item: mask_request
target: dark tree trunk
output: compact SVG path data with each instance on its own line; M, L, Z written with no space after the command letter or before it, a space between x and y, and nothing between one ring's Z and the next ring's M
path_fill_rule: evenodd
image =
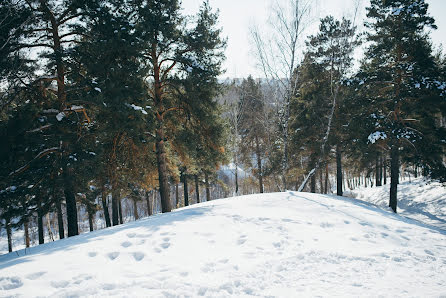
M323 194L324 192L324 191L323 184L324 186L323 177L323 170L321 167L319 170L320 189L320 193Z
M386 163L387 165L386 159L385 157L382 165L383 169L383 175L384 185L388 184L387 183L387 168Z
M153 212L152 204L150 196L150 192L146 192L146 200L147 204L148 216L150 216L154 213ZM157 190L153 190L154 194L156 191Z
M238 181L238 164L236 160L235 167L235 195L238 195L239 188Z
M257 135L256 134L255 139L256 152L257 162L258 172L259 188L259 192L262 193L264 192L263 181L262 163L261 158L261 154L259 140Z
M310 189L311 193L316 193L316 180L315 175L312 175L310 182Z
M26 221L24 223L24 232L25 244L26 248L30 247L30 243L29 230L29 221L27 218Z
M158 129L156 131L156 153L158 169L159 183L159 190L160 194L162 211L163 213L172 211L172 205L170 199L170 194L168 180L168 173L166 155L164 143L165 139L163 124L163 122L160 118L158 125Z
M8 243L8 251L11 252L12 252L12 231L11 227L10 218L8 217L5 218L6 224L7 239Z
M382 186L382 181L381 172L382 174L381 168L380 155L381 154L377 153L375 164L375 185L378 186Z
M123 220L122 207L122 201L120 197L118 201L119 213L119 220L120 224L123 224Z
M44 235L43 218L43 213L41 210L41 204L39 201L39 206L37 211L38 223L38 232L39 244L43 244L44 242Z
M183 174L183 180L184 188L183 186L184 192L184 202L185 206L188 206L189 204L188 190L187 175L185 174Z
M65 197L66 203L67 215L68 237L78 235L78 220L76 202L73 181L74 178L72 174L74 169L69 168L65 165L63 170L64 190Z
M133 200L133 207L134 219L137 220L139 219L137 207L137 200Z
M114 189L112 193L112 222L113 226L118 225L119 225L119 191L115 189Z
M336 182L337 194L338 196L342 196L343 194L343 183L342 164L342 155L341 150L339 145L336 145Z
M56 198L56 206L58 221L58 225L59 239L63 239L65 237L64 230L64 226L62 208L61 198Z
M179 187L178 183L176 183L175 188L175 207L178 208L179 206Z
M399 171L399 157L398 146L394 144L393 144L391 148L391 177L390 194L389 207L391 207L394 212L397 213L397 190Z
M196 201L196 203L200 203L199 190L199 182L198 175L194 175L195 185Z
M93 222L94 215L94 211L90 208L88 208L88 212L89 228L89 229L91 233L94 229Z
M329 177L328 168L328 164L327 162L325 169L325 180L324 193L327 194L328 192L328 183Z
M101 202L102 200L102 205L104 213L104 215L106 223L106 227L111 227L111 223L108 206L107 205L106 196L107 198L105 191L102 191Z
M209 173L205 172L205 180L206 196L206 200L209 201L211 200L210 193L209 179L208 174Z

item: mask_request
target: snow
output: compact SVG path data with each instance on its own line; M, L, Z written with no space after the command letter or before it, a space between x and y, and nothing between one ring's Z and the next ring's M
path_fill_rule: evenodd
M381 208L360 200L326 195L292 192L243 196L202 203L126 224L85 234L0 256L0 296L53 296L182 297L208 296L213 297L236 297L265 296L284 297L309 296L361 297L366 296L402 297L411 296L428 297L446 295L446 231L393 213L387 208Z
M439 182L432 181L421 178L403 180L398 186L398 211L401 215L418 220L423 222L440 228L446 231L446 187ZM369 202L382 207L387 207L389 198L390 184L379 187L362 187L358 189L347 192L346 195L353 197Z
M64 112L59 112L56 116L56 118L59 122L63 120L62 119L66 116Z
M103 91L98 87L96 87L93 89L101 93Z
M368 141L372 144L373 144L380 139L386 140L387 136L385 132L377 131L372 133L368 136Z
M140 111L145 115L149 114L146 112L148 111L145 111L143 107L135 105L136 104L128 104L126 103L125 105L131 108L132 108L137 111Z

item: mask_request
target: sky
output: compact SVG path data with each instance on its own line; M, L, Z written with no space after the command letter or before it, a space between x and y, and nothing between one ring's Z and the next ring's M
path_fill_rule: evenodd
M263 77L261 70L256 65L255 51L250 38L250 29L255 25L261 28L267 26L269 10L273 2L279 0L209 0L210 6L214 9L219 9L220 13L220 25L223 30L223 36L228 38L228 42L226 52L226 60L223 66L226 71L221 77L223 78L230 77L246 77L251 74L255 77ZM311 23L305 36L317 33L318 24L318 20L323 17L330 14L337 18L344 16L352 18L354 11L354 4L357 0L313 0ZM441 44L446 45L446 0L425 0L429 5L429 13L435 18L438 29L430 33L435 47ZM185 14L190 15L196 14L203 0L182 0L182 4ZM361 7L356 22L359 29L362 29L362 25L365 18L365 7L368 6L368 0L359 0Z

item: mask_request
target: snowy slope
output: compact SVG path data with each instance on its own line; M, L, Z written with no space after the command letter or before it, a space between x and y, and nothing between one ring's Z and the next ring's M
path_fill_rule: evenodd
M401 182L398 186L398 213L404 216L416 219L425 223L439 227L446 230L446 187L439 182L423 179L425 178L419 178L415 179L407 179ZM345 195L369 202L382 207L387 207L389 203L389 198L390 184L379 187L362 187L346 193Z
M275 296L281 297L316 296L336 296L435 297L446 295L446 231L394 214L384 209L354 199L303 193L289 192L246 196L204 203L119 226L35 247L26 251L0 256L0 296L64 296L77 297L92 296L147 297L200 296L223 297Z

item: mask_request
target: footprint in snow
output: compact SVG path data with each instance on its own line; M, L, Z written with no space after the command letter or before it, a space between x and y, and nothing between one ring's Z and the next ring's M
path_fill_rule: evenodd
M68 286L69 282L70 281L66 281L62 280L63 281L53 281L51 282L51 286L55 288L66 288Z
M118 257L120 253L118 252L110 252L112 253L108 253L107 255L110 260L114 260Z
M97 254L97 252L89 252L88 255L90 257L95 257Z
M330 223L324 222L325 223L322 223L321 222L320 227L325 228L329 228L334 226L334 225Z
M350 224L351 223L347 220L344 220L345 225L346 224Z
M19 288L23 286L23 284L22 280L18 277L0 277L0 289L5 290L10 290Z
M241 235L243 236L240 236L237 242L238 245L241 245L245 243L247 239L246 240L246 235Z
M160 245L163 249L166 249L170 247L170 243L169 242L165 242Z
M123 242L121 244L122 247L126 248L131 246L133 244L131 242L127 241Z
M384 239L385 238L389 236L387 233L383 233L382 231L381 235Z
M141 252L135 252L132 254L135 260L139 262L140 261L145 257L145 253Z
M30 280L35 280L39 278L45 274L47 273L43 271L39 272L32 273L27 275L26 278Z
M136 233L128 233L127 236L129 238L135 238L136 237Z

